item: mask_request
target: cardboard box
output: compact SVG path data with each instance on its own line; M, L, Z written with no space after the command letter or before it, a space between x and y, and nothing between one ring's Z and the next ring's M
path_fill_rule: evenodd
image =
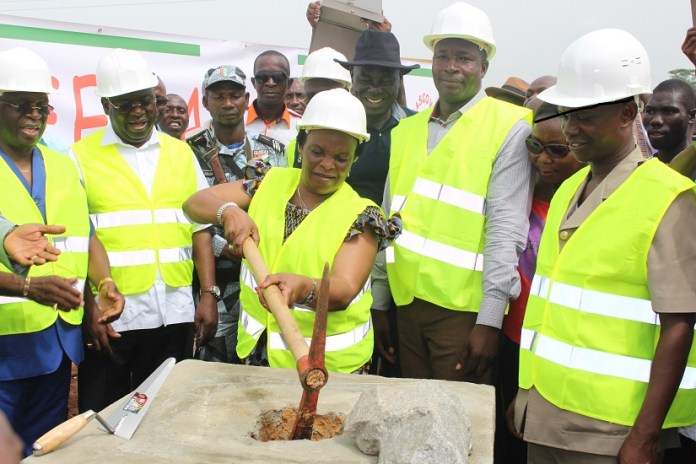
M384 19L382 13L382 0L323 0L321 4L321 15L316 26L313 31L309 52L328 46L343 53L349 61L353 59L355 45L360 34L365 28L365 24L360 20L363 18L382 23Z

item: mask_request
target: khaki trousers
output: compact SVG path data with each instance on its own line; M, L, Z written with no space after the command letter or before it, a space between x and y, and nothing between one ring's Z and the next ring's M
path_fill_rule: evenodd
M416 298L411 304L397 308L397 320L399 339L399 354L403 378L412 378L466 381L476 383L492 384L493 376L493 367L482 376L465 376L462 370L455 370L456 364L460 361L463 349L476 322L477 313L450 310Z

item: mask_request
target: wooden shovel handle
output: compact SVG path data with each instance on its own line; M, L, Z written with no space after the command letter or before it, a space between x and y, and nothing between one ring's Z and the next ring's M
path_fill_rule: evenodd
M282 337L289 348L296 362L304 356L308 355L309 348L306 340L302 334L287 305L285 302L280 290L277 286L273 285L266 289L260 289L281 331ZM243 248L244 255L257 282L260 283L269 275L269 271L254 241L250 238L245 241Z
M96 415L95 411L90 410L80 415L78 415L55 427L39 438L36 441L33 445L33 455L37 456L41 456L54 450L77 433L89 423Z

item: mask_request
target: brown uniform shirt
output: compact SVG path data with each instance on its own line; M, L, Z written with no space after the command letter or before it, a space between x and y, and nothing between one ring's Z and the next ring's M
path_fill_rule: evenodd
M696 313L696 248L696 195L692 190L680 194L668 209L656 232L648 254L648 281L653 309L656 313ZM587 417L558 408L542 397L535 388L529 390L519 389L515 411L515 424L518 430L523 430L525 440L534 443L574 451L613 456L617 454L630 428ZM585 180L576 193L558 233L566 230L569 234L565 240L558 238L561 250L568 238L608 196L615 191L645 159L638 147L619 163L581 205L577 206L578 199L585 186ZM676 429L663 430L661 441L662 448L678 446L678 438Z

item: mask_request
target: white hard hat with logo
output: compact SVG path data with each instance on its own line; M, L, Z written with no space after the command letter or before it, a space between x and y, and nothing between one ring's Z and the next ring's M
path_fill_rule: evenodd
M363 105L356 97L342 89L333 89L320 92L308 103L302 118L296 127L307 131L317 129L334 129L348 134L356 138L360 142L365 142L371 139L366 127L366 115Z
M474 43L487 52L487 60L492 59L496 51L496 45L490 20L484 11L463 2L458 2L442 10L437 14L430 34L424 37L424 43L430 50L434 50L436 44L441 40L451 38L463 39Z
M334 60L345 61L346 56L330 47L324 47L313 52L308 55L303 66L302 74L300 80L304 84L307 80L315 78L320 78L332 80L342 84L344 88L350 90L352 83L350 72Z
M549 103L569 108L577 108L616 101L642 94L649 94L652 90L649 58L643 45L630 33L619 29L601 29L589 33L572 42L563 53L560 61L557 84L540 93L537 98Z
M0 94L7 92L26 92L49 93L53 92L51 75L47 64L43 59L34 52L26 48L17 47L0 52Z
M154 88L158 83L158 78L153 74L143 56L136 51L121 49L114 49L100 59L97 67L96 78L97 83L96 94L101 97L110 97L122 95L145 89Z

